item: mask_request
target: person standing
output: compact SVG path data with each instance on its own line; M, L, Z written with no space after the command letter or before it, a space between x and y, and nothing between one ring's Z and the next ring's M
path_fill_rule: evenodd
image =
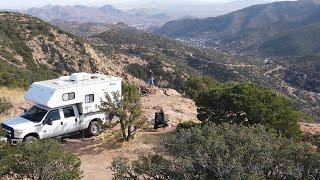
M153 87L154 85L154 73L151 68L150 70L149 68L149 74L148 72L149 76L149 86Z

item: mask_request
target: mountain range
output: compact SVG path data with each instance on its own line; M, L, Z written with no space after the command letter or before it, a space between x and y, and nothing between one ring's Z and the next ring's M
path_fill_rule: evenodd
M155 27L160 26L171 20L180 19L183 17L210 17L224 14L256 4L262 4L272 2L277 0L237 0L225 3L219 3L199 2L195 3L191 2L185 2L164 0L160 2L155 1L149 2L131 2L131 7L126 9L119 9L107 4L101 7L88 6L82 5L67 6L57 5L49 5L42 7L31 8L24 10L4 10L7 11L12 11L24 13L41 18L46 21L51 21L56 19L60 19L66 21L71 21L103 23L109 24L122 22L140 29L148 29L151 27ZM117 2L113 2L119 7L125 7L129 5L123 4Z
M221 16L202 19L185 19L169 22L154 31L156 33L165 36L189 42L194 42L203 47L216 47L225 50L270 56L293 55L302 55L311 52L318 52L319 48L313 38L318 38L317 35L311 37L310 34L317 34L319 27L316 23L320 22L320 5L318 1L312 0L302 0L298 1L278 2L252 6ZM301 50L301 47L311 47L307 50ZM299 37L295 35L299 35L300 38L293 38L292 36ZM313 45L303 46L308 43Z
M73 6L61 6L57 5L55 6L50 5L40 8L31 8L20 12L22 12L34 16L38 17L46 21L51 21L56 19L60 19L66 21L88 22L103 23L107 23L109 24L114 23L123 22L134 27L139 28L145 29L154 26L159 26L172 19L172 18L167 15L163 13L152 13L155 11L148 11L144 9L139 9L127 11L117 9L110 5L105 5L101 7L91 7L79 5Z
M216 16L221 15L247 7L252 5L269 3L272 2L280 0L237 0L221 1L217 1L199 0L201 1L189 0L178 1L168 0L154 0L148 1L134 0L130 0L131 3L123 2L124 1L114 2L117 7L121 7L127 9L135 8L136 9L148 9L149 13L151 10L155 12L160 12L168 14L171 17L179 18L185 16L190 16L199 18Z

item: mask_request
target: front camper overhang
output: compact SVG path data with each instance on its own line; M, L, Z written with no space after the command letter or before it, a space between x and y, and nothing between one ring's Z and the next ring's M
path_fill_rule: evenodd
M50 100L51 100L53 95L55 94L56 90L55 88L50 87L38 82L34 82L36 83L33 83L25 95L25 99L33 103L41 105L47 107L54 108L54 107L50 105Z

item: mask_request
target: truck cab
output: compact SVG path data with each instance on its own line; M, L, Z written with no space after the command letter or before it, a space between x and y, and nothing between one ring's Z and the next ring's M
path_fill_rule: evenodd
M72 105L55 108L50 108L39 105L33 106L19 117L13 118L6 121L2 124L2 128L7 132L7 137L11 144L17 144L23 141L28 141L26 142L34 141L39 139L43 139L57 137L62 137L79 132L81 130L86 129L89 135L97 135L101 128L101 124L98 120L105 120L105 117L99 118L90 117L97 120L89 123L88 126L84 126L84 116L81 115L76 105Z
M62 137L85 130L87 134L93 136L98 135L102 127L108 119L108 113L100 110L101 103L105 100L106 94L111 94L116 92L121 94L121 85L122 79L101 74L75 73L70 76L64 76L56 79L38 82L33 83L27 92L26 91L25 99L35 104L34 106L24 112L21 116L6 120L1 124L3 129L6 131L6 137L11 144L17 144L23 141L28 142L43 139L57 137Z

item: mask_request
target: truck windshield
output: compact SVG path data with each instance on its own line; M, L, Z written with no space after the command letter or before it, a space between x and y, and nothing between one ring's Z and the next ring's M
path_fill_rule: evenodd
M31 121L34 122L40 122L46 114L47 112L48 111L35 106L34 106L31 108L22 115L21 117Z

